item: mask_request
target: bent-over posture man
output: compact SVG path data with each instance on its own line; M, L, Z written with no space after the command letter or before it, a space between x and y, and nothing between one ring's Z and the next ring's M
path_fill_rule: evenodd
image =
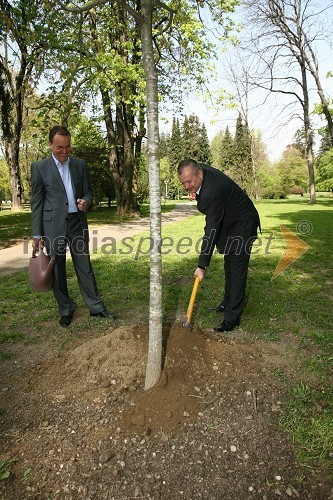
M191 159L185 159L178 165L178 178L187 191L196 194L198 210L206 216L206 222L205 229L198 266L194 273L202 281L205 276L205 271L208 266L215 247L224 255L225 287L223 299L217 308L217 311L224 311L224 321L213 330L219 332L230 331L240 324L240 318L244 305L246 282L249 262L252 245L257 236L257 230L260 225L259 215L252 201L236 183L222 172L205 164L197 162Z
M92 202L92 193L85 161L71 156L71 135L67 128L60 126L54 126L49 133L50 157L33 163L31 167L31 177L32 193L31 200L33 247L38 252L41 240L46 247L48 254L55 257L53 292L59 307L60 315L60 325L64 327L70 325L76 306L68 292L66 273L66 250L69 246L72 259L82 296L92 316L99 316L105 318L113 318L112 314L105 309L98 291L90 258L88 245L89 237L86 211Z

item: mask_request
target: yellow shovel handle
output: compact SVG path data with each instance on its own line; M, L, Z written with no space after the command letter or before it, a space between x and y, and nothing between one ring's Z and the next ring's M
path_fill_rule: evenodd
M196 275L195 279L191 295L187 311L185 325L186 326L188 327L190 324L194 306L194 304L198 288L200 282L200 278L197 276Z

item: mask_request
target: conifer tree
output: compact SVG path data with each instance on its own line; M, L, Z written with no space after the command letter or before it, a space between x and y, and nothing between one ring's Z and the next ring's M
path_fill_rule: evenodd
M182 129L183 158L189 158L198 159L200 155L200 149L202 128L200 124L199 119L194 113L188 117L186 115L185 117Z
M180 162L183 158L182 134L181 131L180 123L178 118L173 117L172 129L168 147L168 157L171 170L175 170Z
M220 167L222 171L230 172L234 163L234 141L227 125L221 144L220 155Z
M213 138L211 142L210 147L212 159L212 166L214 167L222 170L221 165L221 161L222 143L224 135L223 131L221 129Z
M252 172L251 147L251 136L247 124L244 124L241 116L239 113L236 123L236 127L234 141L234 159L230 174L233 179L245 190L249 192L251 189L253 183Z
M166 132L161 132L159 138L159 155L161 159L167 156L168 156L169 146L170 138L170 134Z
M295 134L293 139L293 143L294 147L298 150L303 158L306 158L306 136L305 132L304 127L302 129L298 129Z
M192 158L200 162L211 163L211 154L207 131L205 125L200 123L198 116L193 114L188 117L186 115L182 127L182 136L183 158Z
M203 122L201 129L201 135L199 139L199 143L200 149L199 147L198 161L210 164L212 163L212 158L209 141L206 127L204 123Z
M168 193L169 197L174 199L178 196L180 188L177 173L177 169L178 165L183 158L182 137L181 128L179 118L173 117L172 129L168 144L167 154L169 166L168 183Z
M321 137L319 149L318 154L318 158L319 158L332 148L331 141L330 133L328 127L322 128L324 129L319 130L319 134Z

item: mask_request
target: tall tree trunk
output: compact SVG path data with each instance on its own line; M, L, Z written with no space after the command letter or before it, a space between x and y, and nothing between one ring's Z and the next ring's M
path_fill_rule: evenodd
M254 133L251 133L250 138L251 136L251 163L253 176L254 188L254 197L257 202L260 198L259 194L259 190L257 174L257 162L256 155L255 140Z
M138 213L140 208L137 197L138 193L138 177L139 173L141 156L142 152L142 141L146 134L145 123L145 111L144 106L140 103L139 122L139 129L135 139L135 166L133 178L133 192L137 201L137 207Z
M108 143L110 149L109 158L110 172L112 176L116 193L117 215L126 215L139 216L136 186L134 177L137 164L135 151L136 141L134 137L134 130L135 120L132 108L130 104L126 104L126 100L123 95L124 91L121 81L114 83L115 99L116 105L115 118L113 118L111 110L110 95L107 88L100 86L104 113L104 117L107 131ZM119 4L113 8L116 8L115 15L119 18L118 29L116 35L119 43L115 49L118 57L122 58L125 66L127 61L121 47L127 42L127 35L124 28L126 24L126 19L124 6ZM95 49L98 54L99 51L99 41L93 29L92 35L95 45ZM90 20L95 30L96 24L95 16L91 15ZM137 93L137 89L134 83L133 90L133 94ZM134 54L133 59L139 59L138 55Z
M16 211L21 210L22 206L23 189L21 179L19 160L19 153L20 139L22 127L22 114L24 94L24 75L27 68L23 57L21 63L21 68L15 78L7 65L6 60L1 61L0 68L0 93L1 97L0 102L1 128L5 150L5 156L9 171L12 199L12 210Z
M134 149L134 144L124 116L124 106L118 105L116 111L116 119L115 124L112 117L110 101L108 91L100 87L101 93L109 148L109 160L110 170L113 180L116 192L117 212L118 215L129 215L138 216L138 206L136 196L133 189L133 180L135 164Z
M9 168L10 178L11 191L12 195L11 202L12 200L12 211L18 211L22 209L22 204L23 190L21 182L21 178L19 165L19 161L15 146L12 141L5 140L5 154L7 163Z
M309 176L310 201L311 204L315 204L316 202L315 179L314 181L314 162L313 153L312 140L312 135L311 130L307 132L307 133L307 136L309 132L311 136L311 138L308 138L306 151L308 168Z
M304 64L300 64L301 68L302 78L303 102L303 107L304 125L306 141L306 156L308 168L309 178L310 204L315 204L316 202L315 184L314 177L313 144L313 136L310 122L309 107L309 97L307 81L307 77L306 68Z
M161 208L160 185L159 140L157 71L154 57L152 33L152 13L155 4L154 0L142 0L141 13L141 23L140 28L143 59L146 83L146 91L148 134L149 191L150 195L150 234L152 243L150 257L150 294L149 317L149 340L148 357L146 370L145 389L153 387L159 379L161 373L162 353L162 269L161 246Z

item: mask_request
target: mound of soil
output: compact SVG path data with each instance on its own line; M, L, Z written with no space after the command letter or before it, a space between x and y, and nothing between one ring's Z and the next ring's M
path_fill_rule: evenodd
M148 343L148 328L141 326L111 328L100 338L85 338L59 355L49 352L40 363L33 345L28 352L17 353L23 359L4 363L1 390L1 460L17 459L11 464L11 475L0 482L0 494L2 499L131 499L253 499L294 498L321 500L333 499L332 485L317 470L304 467L298 462L289 436L279 426L286 389L274 374L274 370L283 368L292 381L295 362L282 343L261 343L247 337L241 329L223 338L208 332L189 330L175 324L164 329L165 355L162 377L156 387L147 391L143 390Z

